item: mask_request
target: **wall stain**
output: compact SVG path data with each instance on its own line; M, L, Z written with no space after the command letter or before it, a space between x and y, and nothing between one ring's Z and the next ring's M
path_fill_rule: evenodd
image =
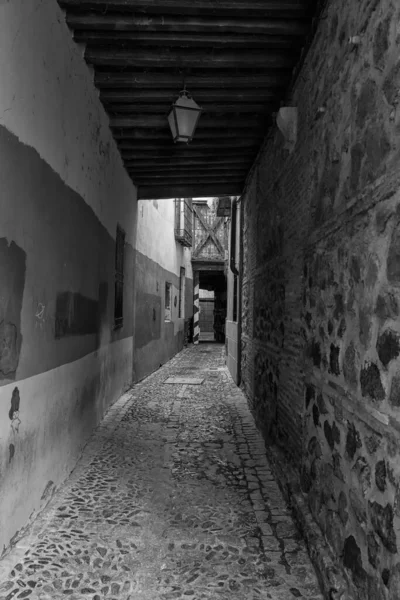
M12 442L9 446L9 462L10 464L15 454L15 447L13 443Z
M26 253L13 241L9 244L7 238L0 238L0 279L1 283L0 296L0 380L15 380L22 340L20 332L20 325L23 295L25 283L26 261Z
M55 338L59 339L67 336L82 335L98 333L99 329L99 302L86 297L78 293L66 291L58 294L56 301L55 324Z
M9 418L11 421L11 426L14 433L19 433L19 428L21 421L19 417L20 405L20 395L19 390L16 386L12 392L11 403L11 407L9 411Z

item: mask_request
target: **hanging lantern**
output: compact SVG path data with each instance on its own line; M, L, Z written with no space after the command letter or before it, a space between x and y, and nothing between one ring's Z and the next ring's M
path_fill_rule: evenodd
M188 92L185 89L179 93L179 96L172 106L168 116L168 120L174 142L184 142L189 143L193 138L202 109L196 103Z

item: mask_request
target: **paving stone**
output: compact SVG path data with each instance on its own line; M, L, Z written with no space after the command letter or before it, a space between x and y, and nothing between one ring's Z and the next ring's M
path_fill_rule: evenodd
M75 600L108 598L112 600L166 600L180 598L211 600L218 598L233 600L268 598L272 600L285 600L294 597L322 600L315 573L283 498L269 468L264 442L256 428L245 398L233 382L224 364L224 346L215 344L187 348L150 376L136 385L116 402L93 434L76 469L20 541L0 563L0 598L26 598L30 600ZM193 370L200 376L193 379Z

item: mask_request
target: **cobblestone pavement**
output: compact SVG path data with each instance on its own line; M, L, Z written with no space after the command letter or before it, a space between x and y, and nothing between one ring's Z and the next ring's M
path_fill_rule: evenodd
M147 379L136 385L113 406L92 436L77 467L23 539L0 563L0 599L24 598L50 600L63 598L76 599L172 600L176 598L245 600L305 598L309 600L322 600L316 576L305 548L270 470L263 443L241 392L234 384L224 365L223 346L214 344L203 344L185 350ZM171 376L204 379L201 385L163 383Z

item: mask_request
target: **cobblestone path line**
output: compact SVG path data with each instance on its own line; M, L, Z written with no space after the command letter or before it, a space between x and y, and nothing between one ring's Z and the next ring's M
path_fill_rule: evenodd
M182 599L260 600L322 599L315 573L305 548L270 470L263 441L255 426L243 395L233 382L224 364L223 346L211 344L201 345L185 350L147 379L136 385L113 406L92 436L77 467L23 539L0 563L0 599L5 600L27 598L31 600L86 599L163 600ZM167 385L163 383L170 376L205 378L202 385L179 384Z

